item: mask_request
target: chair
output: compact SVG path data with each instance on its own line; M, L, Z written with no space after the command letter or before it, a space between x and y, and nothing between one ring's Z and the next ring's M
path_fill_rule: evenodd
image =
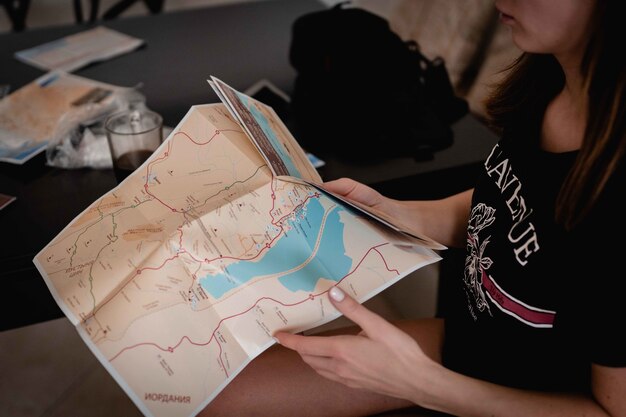
M90 11L88 21L90 22L94 22L98 19L99 0L90 0ZM82 4L81 0L73 0L74 6L74 11L76 23L83 23L84 21L82 8Z
M11 22L12 28L10 29L14 32L18 32L23 31L26 27L26 18L30 3L30 0L0 0L0 3L4 8Z
M102 20L111 20L116 18L140 0L120 0L104 11L101 17ZM165 0L142 0L152 14L162 13ZM100 0L90 0L90 9L87 21L92 23L99 19L99 12ZM84 20L81 0L74 0L74 7L76 22L81 24Z
M117 17L123 12L131 6L140 0L122 0L112 6L103 14L102 19L105 20L109 20L113 19ZM149 9L150 13L155 14L162 12L164 3L165 0L142 0Z

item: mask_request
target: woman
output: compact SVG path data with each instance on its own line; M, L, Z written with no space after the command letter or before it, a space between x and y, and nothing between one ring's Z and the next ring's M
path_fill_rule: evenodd
M626 416L626 343L622 341L626 320L619 261L624 245L619 238L626 229L626 221L616 201L625 184L624 155L626 144L626 73L621 39L625 39L620 0L496 0L503 24L510 26L514 42L525 52L496 90L488 107L493 124L502 130L502 138L489 155L474 189L442 200L404 202L386 198L366 186L346 179L326 183L331 190L413 223L415 229L449 246L467 246L467 262L455 292L446 293L446 304L452 306L445 318L407 321L393 325L360 305L336 287L329 292L333 305L363 330L353 335L304 336L280 333L275 336L281 345L268 351L242 372L205 411L210 415L322 415L326 416L365 415L417 405L424 408L461 416L505 415L510 416ZM617 245L606 244L605 237L617 234Z

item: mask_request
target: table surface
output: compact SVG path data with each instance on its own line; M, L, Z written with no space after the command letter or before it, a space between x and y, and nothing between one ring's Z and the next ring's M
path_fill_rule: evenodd
M265 78L289 94L296 75L288 60L292 23L300 15L325 7L316 0L271 0L189 10L109 21L103 25L145 40L147 45L134 52L75 71L77 75L117 85L128 86L140 85L148 106L162 115L166 125L176 126L192 105L219 101L205 80L213 74L241 91ZM0 163L0 193L14 195L18 199L0 212L0 226L4 236L0 258L0 279L3 285L0 298L0 331L63 316L31 259L61 231L70 221L96 199L117 184L112 170L66 170L46 167L43 154L21 166ZM450 193L471 186L469 173L475 171L498 138L473 117L469 115L452 125L455 137L453 146L435 153L433 160L416 161L411 158L399 158L361 166L330 157L320 171L325 180L346 176L354 178L398 198L426 198ZM9 83L13 91L45 73L12 58L15 52L87 29L90 25L73 25L31 30L23 33L0 35L0 84Z

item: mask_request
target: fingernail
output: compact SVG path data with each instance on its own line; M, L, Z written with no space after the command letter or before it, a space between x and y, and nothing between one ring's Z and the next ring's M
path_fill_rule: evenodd
M329 292L329 296L334 300L338 302L341 302L345 297L345 293L338 287L335 286L331 288Z
M281 344L278 338L274 337L273 336L274 341L278 344L280 345Z

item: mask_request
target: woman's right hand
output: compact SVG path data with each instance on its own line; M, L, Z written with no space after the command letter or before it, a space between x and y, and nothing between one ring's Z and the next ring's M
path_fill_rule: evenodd
M385 211L389 209L389 204L391 200L370 187L349 178L341 178L336 180L326 182L323 184L324 188L331 192L362 204L366 206L375 208L379 210Z
M457 194L440 200L403 201L386 197L370 187L349 178L342 178L337 180L326 182L322 185L330 192L374 209L379 215L383 214L404 230L409 230L413 233L427 236L444 245L449 246L462 247L466 244L467 227L471 205L472 189Z

